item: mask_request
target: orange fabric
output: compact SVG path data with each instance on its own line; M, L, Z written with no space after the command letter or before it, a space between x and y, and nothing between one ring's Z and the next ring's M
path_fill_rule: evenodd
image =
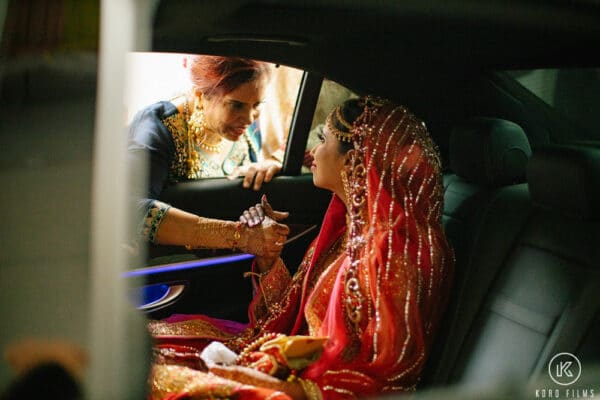
M294 335L325 336L329 339L320 358L300 373L301 378L315 381L325 399L340 399L367 396L384 392L414 390L426 359L450 286L454 260L441 225L443 195L439 157L424 125L405 108L388 103L366 103L365 111L353 130L354 140L358 145L348 194L353 200L349 227L346 220L347 212L344 202L334 195L324 219L320 233L308 250L295 276L291 278L280 261L263 278L253 278L256 294L249 308L250 326L234 338L224 337L223 342L237 352L262 333L273 332ZM350 236L347 250L327 265L323 264L333 246L347 230ZM349 315L359 309L360 321L355 324ZM357 278L357 286L348 285L353 273Z
M245 385L200 371L185 367L172 365L154 365L151 372L150 379L152 386L152 391L149 396L149 400L207 399L225 399L248 400L259 399L290 400L289 395L269 389L249 385Z
M428 354L435 330L449 290L453 265L453 254L447 242L441 224L442 192L439 161L423 124L404 108L389 104L378 109L364 128L362 145L365 149L363 162L366 168L366 224L358 227L358 235L365 243L360 253L358 271L361 291L365 299L362 305L364 317L356 328L349 323L346 314L344 276L351 261L348 257L334 268L328 269L312 292L309 304L320 305L315 321L322 321L311 329L311 333L331 337L321 358L303 373L303 377L314 380L323 391L326 398L342 398L398 390L410 390L415 387Z

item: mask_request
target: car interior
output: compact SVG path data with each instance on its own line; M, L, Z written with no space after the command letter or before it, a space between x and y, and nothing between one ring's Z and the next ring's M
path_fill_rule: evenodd
M357 3L342 10L334 5L313 10L297 6L268 3L235 6L215 19L198 16L182 2L182 8L158 7L154 23L154 50L243 55L292 66L305 71L287 144L286 159L282 175L263 188L273 204L291 212L289 222L299 232L318 224L329 196L311 187L310 177L297 171L322 79L332 80L357 93L374 93L406 104L425 120L446 162L444 177L444 228L456 252L456 272L453 295L420 386L429 387L452 384L486 385L505 379L525 380L543 375L549 360L558 352L572 352L584 363L598 363L600 325L598 212L593 207L600 202L600 153L597 121L586 127L532 93L517 79L534 71L558 70L553 82L555 103L569 103L569 85L595 74L598 89L598 73L586 47L598 33L598 14L585 13L587 5L566 8L556 3L539 11L525 2L517 4L522 17L517 21L515 12L481 15L459 3L439 4L425 15L416 7L387 5L368 13ZM203 271L192 279L188 270L173 278L176 283L188 278L192 287L187 298L150 315L160 317L174 312L202 312L244 320L244 314L229 314L251 296L249 286L231 264ZM257 195L229 182L192 182L168 188L164 199L180 207L222 218L235 218L241 208L256 201ZM293 270L308 241L318 232L314 230L286 246L282 257ZM597 94L569 107L597 107ZM185 17L195 19L193 26L171 23ZM256 25L268 16L277 20L277 24ZM153 273L151 283L169 279ZM348 33L334 26L353 26ZM245 294L246 300L234 297L233 292ZM565 22L573 17L583 25ZM545 29L536 25L544 19ZM182 35L191 41L178 40Z
M551 358L568 351L581 361L582 381L599 391L600 338L600 67L594 51L600 41L600 6L596 1L500 2L433 1L429 2L298 1L242 0L227 2L172 0L154 2L149 12L148 45L132 49L155 53L212 54L253 58L303 71L287 135L282 172L258 192L242 188L240 179L207 179L178 183L165 189L160 200L202 216L233 220L266 193L273 208L291 213L285 223L292 229L281 256L292 273L299 264L309 243L316 237L331 194L312 186L312 176L301 166L317 122L315 115L331 84L355 94L374 94L404 104L424 121L442 156L444 196L443 226L455 252L456 264L451 296L419 386L425 392L450 386L495 388L500 384L524 385L546 379ZM145 318L158 319L177 313L202 314L244 322L253 288L243 273L251 269L252 257L243 253L149 245L146 254L121 273ZM496 392L480 392L472 398L495 398ZM527 389L523 398L533 397L533 389ZM3 99L11 85L3 84ZM28 85L35 73L28 70Z

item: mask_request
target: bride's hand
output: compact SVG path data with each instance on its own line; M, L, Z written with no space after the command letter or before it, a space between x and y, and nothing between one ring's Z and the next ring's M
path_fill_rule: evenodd
M262 257L270 259L276 259L280 254L290 229L285 225L278 223L266 216L260 225L250 228L244 225L242 231L242 236L239 247L243 251L252 254L258 257Z
M260 260L260 265L265 267L275 261L279 256L289 233L289 228L285 225L276 222L283 220L288 216L288 212L280 212L274 211L263 194L261 203L243 212L240 221L244 226L240 249L248 253L256 255Z
M285 212L274 211L268 201L265 195L263 195L260 203L243 212L239 219L244 226L248 236L247 245L244 251L256 255L256 260L258 268L261 272L266 272L270 268L280 255L290 229L285 225L277 223L288 217L289 213Z
M245 210L239 218L239 221L243 224L249 227L253 227L262 223L266 216L277 222L281 221L289 216L289 212L274 211L271 206L267 199L266 195L263 195L261 199L261 203L256 204L255 206L251 207L247 210Z

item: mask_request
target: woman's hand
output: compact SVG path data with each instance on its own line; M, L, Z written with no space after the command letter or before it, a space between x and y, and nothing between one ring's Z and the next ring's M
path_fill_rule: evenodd
M299 383L295 382L289 382L280 380L269 375L255 370L251 368L240 366L216 366L209 369L209 372L227 379L250 385L274 390L284 392L294 399L301 400L305 399L304 391Z
M282 167L281 163L276 160L271 159L243 166L237 167L228 177L229 180L234 179L240 176L244 176L243 185L244 188L250 188L254 181L252 188L256 191L260 190L264 182L269 182L272 180L273 176L280 172Z
M268 201L265 195L263 195L260 203L243 212L239 219L241 223L248 227L247 231L251 234L267 230L271 234L271 228L275 226L274 232L275 236L271 239L265 238L262 244L264 248L260 250L261 255L254 251L254 248L246 252L257 255L256 260L259 270L263 272L269 269L279 256L282 250L289 231L288 226L277 223L288 217L289 213L287 212L274 211Z

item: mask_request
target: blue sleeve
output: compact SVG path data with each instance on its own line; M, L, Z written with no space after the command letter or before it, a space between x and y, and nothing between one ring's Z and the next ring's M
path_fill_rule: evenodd
M139 111L134 118L129 129L128 152L128 158L134 172L134 176L147 176L147 180L133 178L131 183L135 193L146 193L146 197L139 199L138 207L144 210L148 210L154 200L158 198L168 182L169 169L175 154L175 146L170 132L162 122L163 119L178 112L175 106L169 102L159 102ZM148 165L148 176L143 170L136 174L135 169L143 168ZM145 180L148 185L145 189L143 185Z
M255 150L260 151L262 144L262 139L259 121L255 119L248 129L248 136L251 141L253 145L249 145L249 157L251 162L258 162L261 156L255 152Z

